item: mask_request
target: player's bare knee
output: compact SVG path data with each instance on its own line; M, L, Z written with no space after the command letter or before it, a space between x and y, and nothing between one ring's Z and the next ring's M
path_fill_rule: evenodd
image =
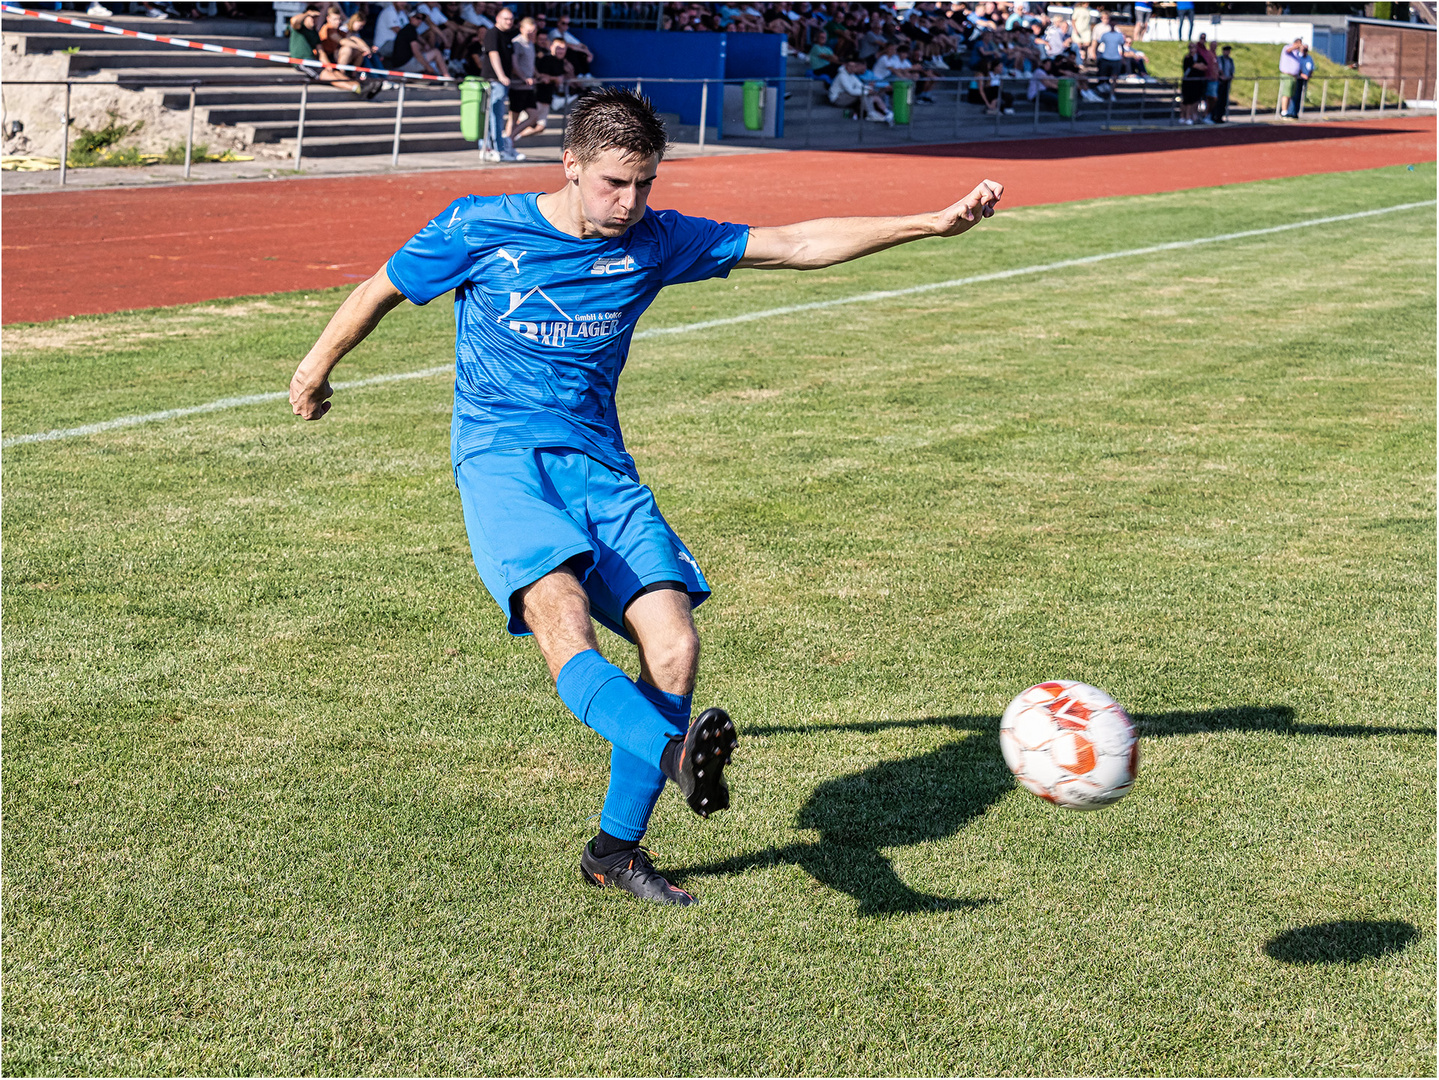
M642 643L640 647L642 666L649 681L659 689L676 694L689 694L693 689L697 673L700 645L698 635L691 626L673 634L651 639Z

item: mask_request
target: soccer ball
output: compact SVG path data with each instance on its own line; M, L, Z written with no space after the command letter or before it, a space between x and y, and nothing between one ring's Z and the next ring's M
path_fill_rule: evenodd
M1008 705L1001 720L1000 743L1006 764L1025 788L1057 805L1071 809L1092 810L1115 803L1131 789L1138 770L1138 740L1126 711L1105 692L1078 681L1053 681L1031 686Z

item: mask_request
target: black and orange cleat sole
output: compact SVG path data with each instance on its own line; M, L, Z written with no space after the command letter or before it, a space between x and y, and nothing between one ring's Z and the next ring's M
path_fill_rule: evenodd
M677 783L691 808L703 818L729 807L730 803L728 786L723 778L723 770L729 764L738 745L737 731L728 714L721 708L708 708L696 719L687 733L677 764Z

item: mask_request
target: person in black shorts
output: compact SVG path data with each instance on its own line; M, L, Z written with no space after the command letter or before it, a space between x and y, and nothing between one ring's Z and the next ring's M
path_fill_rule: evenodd
M517 36L511 42L512 76L509 98L509 126L506 131L516 140L533 131L537 102L535 90L535 73L537 26L534 18L526 17L519 21ZM529 127L520 127L528 119Z

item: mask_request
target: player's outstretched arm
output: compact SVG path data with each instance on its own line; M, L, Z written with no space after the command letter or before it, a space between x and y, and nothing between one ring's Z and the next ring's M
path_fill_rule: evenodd
M340 359L363 340L389 311L398 305L404 298L382 268L354 290L332 317L319 338L296 370L290 385L289 395L293 413L307 420L318 420L330 410L332 390L327 378Z
M1000 183L986 179L962 199L937 213L887 217L852 217L816 219L784 226L752 228L744 256L737 265L742 268L781 269L815 269L830 266L921 238L959 235L994 213L1004 190Z

